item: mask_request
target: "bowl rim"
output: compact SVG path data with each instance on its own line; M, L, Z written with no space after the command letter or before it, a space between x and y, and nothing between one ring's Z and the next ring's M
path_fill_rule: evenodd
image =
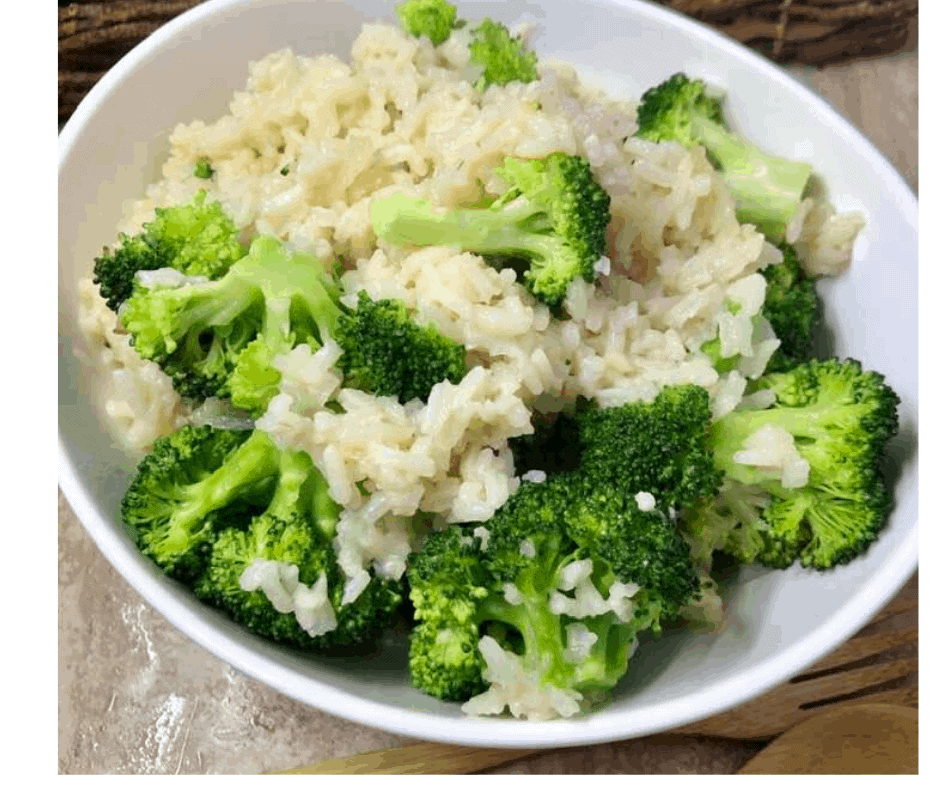
M136 550L123 539L82 483L60 427L58 437L59 484L82 526L126 582L178 629L215 656L241 672L302 703L366 726L436 742L495 747L550 747L594 744L653 734L690 724L743 704L791 678L845 642L887 603L916 571L918 559L918 521L860 590L798 642L738 674L681 697L656 704L655 720L635 709L543 722L497 718L450 717L365 698L307 676L299 683L292 668L204 623L191 605L175 597L157 576L140 571ZM886 180L895 182L894 195L913 227L917 227L918 198L894 165L846 118L821 95L787 73L776 64L715 29L671 9L642 0L604 0L655 23L668 26L731 53L742 62L810 104L825 122L840 129ZM89 92L59 133L58 173L96 110L128 75L186 28L192 27L245 0L210 0L173 18L124 56Z

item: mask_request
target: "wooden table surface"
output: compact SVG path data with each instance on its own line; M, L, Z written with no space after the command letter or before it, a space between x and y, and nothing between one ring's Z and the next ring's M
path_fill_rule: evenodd
M98 551L59 492L59 773L73 774L259 773L406 743L407 738L348 722L300 704L238 673L175 630L132 589ZM918 156L918 58L915 51L891 57L818 70L789 66L791 73L812 85L871 138L916 189ZM663 734L630 741L550 752L488 771L494 774L731 774L763 745L716 738ZM898 596L917 600L916 576Z

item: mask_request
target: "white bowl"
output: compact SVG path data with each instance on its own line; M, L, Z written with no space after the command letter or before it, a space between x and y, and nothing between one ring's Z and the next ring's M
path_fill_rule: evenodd
M124 200L142 195L143 186L157 176L169 133L176 123L222 114L233 91L244 87L249 61L287 45L304 54L331 52L345 58L363 22L393 18L393 2L310 0L218 0L197 7L166 25L123 58L86 97L62 132L59 145L60 411L60 483L71 504L102 552L137 591L188 636L239 670L300 701L357 722L424 739L491 746L558 746L610 741L653 733L712 715L747 700L800 672L855 633L910 578L917 561L917 203L908 186L874 146L824 101L768 61L714 31L659 6L635 1L458 3L461 14L470 18L491 15L511 25L527 17L538 23L533 45L541 55L569 60L612 92L634 97L680 69L728 89L729 118L744 135L778 154L808 159L824 180L837 209L861 209L867 220L850 274L822 285L834 354L858 358L866 367L882 371L901 397L901 438L895 443L898 503L887 530L861 560L824 574L795 567L785 572L746 570L730 591L732 628L717 637L674 633L639 650L628 675L609 706L582 718L545 722L466 718L455 704L443 704L408 687L404 649L394 648L372 660L346 662L298 656L252 636L201 604L140 555L120 525L118 509L131 466L100 427L91 409L81 366L73 359L71 337L77 336L77 284L102 246L113 242Z

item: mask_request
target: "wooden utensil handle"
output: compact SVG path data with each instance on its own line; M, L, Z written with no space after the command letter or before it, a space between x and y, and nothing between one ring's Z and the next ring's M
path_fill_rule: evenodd
M522 758L541 751L534 749L511 749L481 748L429 743L420 743L397 748L392 748L359 754L345 758L326 760L307 766L276 772L274 774L432 774L444 775L453 774L467 774Z

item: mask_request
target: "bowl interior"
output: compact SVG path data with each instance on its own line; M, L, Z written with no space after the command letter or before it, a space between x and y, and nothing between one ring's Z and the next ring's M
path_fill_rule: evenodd
M94 256L113 239L126 199L140 196L146 183L158 177L168 134L177 123L221 115L234 91L244 87L249 61L284 46L309 55L328 51L345 58L362 24L380 18L391 21L393 3L362 0L261 0L249 4L221 0L203 5L166 26L126 57L85 100L61 135L59 183L59 315L60 480L73 507L103 552L136 589L185 633L239 669L300 700L363 723L429 739L507 746L557 745L603 741L645 734L697 719L741 702L798 672L858 629L908 579L916 563L917 487L917 206L909 187L876 150L820 98L753 53L683 17L643 2L459 2L460 13L471 18L489 15L511 24L528 18L538 25L532 44L541 53L574 63L586 78L613 93L634 97L679 69L727 89L730 122L746 136L778 154L811 160L837 209L860 209L869 221L858 242L851 274L821 283L831 350L883 372L902 398L901 435L891 449L898 504L888 529L863 559L831 572L746 570L727 589L732 626L718 637L675 632L638 650L628 677L608 707L583 719L542 723L466 719L456 707L426 697L407 687L404 641L392 636L380 655L344 661L299 656L255 639L196 602L139 556L116 515L132 464L100 426L92 406L88 374L73 355L77 328L77 282L89 274Z

